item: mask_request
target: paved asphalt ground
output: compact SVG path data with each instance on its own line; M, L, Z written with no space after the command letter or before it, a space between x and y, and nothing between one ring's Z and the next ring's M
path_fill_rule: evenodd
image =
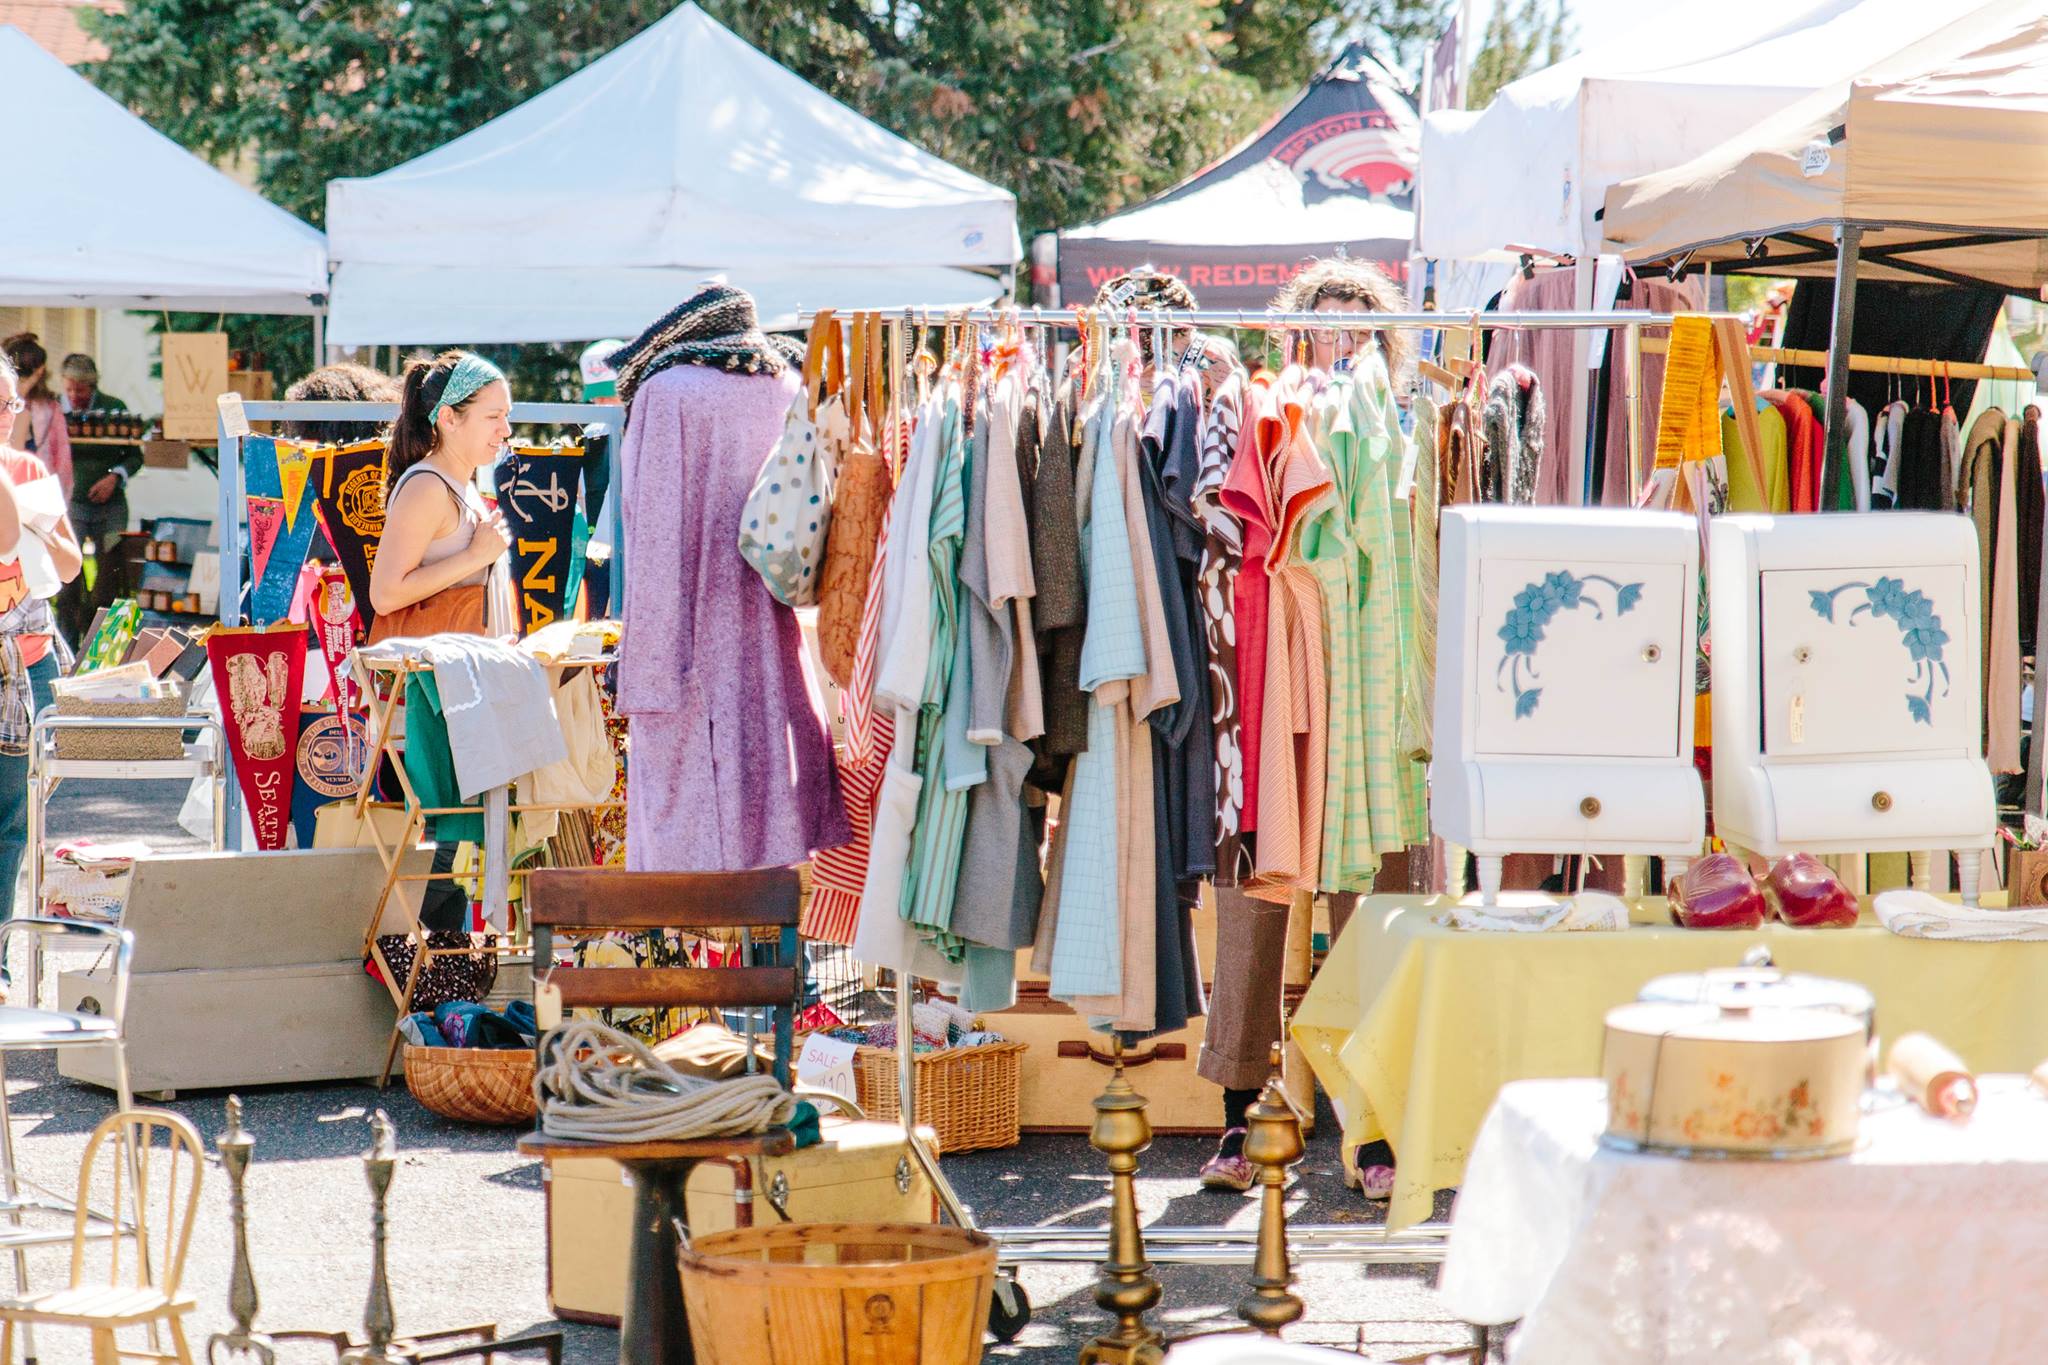
M359 1156L368 1144L367 1115L381 1105L396 1122L401 1159L392 1187L390 1266L400 1330L420 1331L494 1319L509 1331L549 1321L544 1274L543 1202L538 1167L513 1151L515 1132L451 1124L424 1111L403 1091L338 1084L298 1088L256 1088L244 1093L246 1125L257 1139L249 1187L252 1257L262 1299L259 1327L358 1330L369 1273L369 1199ZM1465 1347L1472 1336L1435 1302L1433 1270L1317 1264L1302 1271L1309 1316L1287 1335L1298 1340L1367 1347L1382 1359ZM980 1219L990 1225L1103 1223L1109 1186L1102 1161L1081 1137L1029 1137L1017 1148L946 1158L946 1171ZM112 1109L107 1093L58 1078L49 1054L16 1054L6 1075L20 1164L33 1178L68 1189L86 1137ZM1106 1324L1089 1295L1092 1267L1030 1266L1021 1275L1034 1307L1033 1320L1015 1345L990 1348L989 1360L1044 1365L1072 1360L1080 1344ZM1244 1225L1256 1222L1249 1198L1201 1191L1194 1176L1210 1148L1206 1139L1164 1137L1145 1156L1138 1185L1146 1223ZM140 836L167 847L195 846L169 834L181 787L138 784L59 791L50 818L56 835ZM228 1327L226 1296L231 1256L225 1180L214 1171L204 1189L185 1287L198 1299L194 1338ZM1163 1267L1164 1298L1155 1319L1173 1335L1230 1324L1230 1307L1245 1290L1246 1268ZM1290 1216L1310 1222L1376 1222L1382 1210L1342 1186L1333 1124L1325 1110L1290 1199ZM565 1361L585 1365L616 1361L616 1335L603 1329L568 1326ZM224 1126L221 1094L186 1094L172 1103L211 1143ZM54 1365L88 1360L82 1334L51 1331L39 1341L39 1359ZM331 1349L296 1342L279 1351L282 1362L333 1360ZM37 1252L38 1285L61 1283L61 1252Z

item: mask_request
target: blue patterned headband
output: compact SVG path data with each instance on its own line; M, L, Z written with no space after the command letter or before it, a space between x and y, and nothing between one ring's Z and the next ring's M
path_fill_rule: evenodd
M441 396L429 413L429 426L435 425L441 412L456 407L493 382L505 381L504 373L489 361L473 353L465 352L449 372Z

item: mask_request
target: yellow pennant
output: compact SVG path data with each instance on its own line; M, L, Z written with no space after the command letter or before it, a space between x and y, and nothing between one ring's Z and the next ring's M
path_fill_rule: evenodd
M295 529L295 520L303 500L312 462L312 452L308 447L280 440L276 444L276 455L282 490L287 531Z

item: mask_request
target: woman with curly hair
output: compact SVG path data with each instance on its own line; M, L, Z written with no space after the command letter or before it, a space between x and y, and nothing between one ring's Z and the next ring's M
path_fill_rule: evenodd
M1403 312L1408 307L1404 292L1385 272L1371 263L1338 257L1315 260L1280 290L1271 306L1276 311L1291 313L1336 313ZM1407 334L1397 330L1369 331L1331 326L1287 335L1286 358L1328 372L1352 358L1360 345L1377 345L1384 357L1389 376L1399 391L1401 377L1413 359Z

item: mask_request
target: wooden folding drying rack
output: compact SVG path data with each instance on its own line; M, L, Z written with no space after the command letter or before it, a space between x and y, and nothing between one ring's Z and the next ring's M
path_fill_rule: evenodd
M624 802L504 804L497 812L485 805L424 806L393 743L393 727L402 705L406 679L415 674L434 673L434 664L420 658L357 656L371 676L368 697L373 744L355 800L355 816L385 867L385 879L365 929L364 952L391 993L397 1010L377 1084L387 1085L402 1038L401 1022L412 1010L412 1000L429 960L444 956L473 956L487 951L503 958L526 951L529 937L523 925L513 921L508 909L510 879L526 877L528 869L507 867L499 878L485 865L483 848L497 846L508 864L510 815L543 812L597 812L622 807ZM484 883L486 920L507 923L507 932L497 943L481 947L439 948L429 946L426 931L414 915L405 933L413 940L414 956L402 987L380 944L380 928L394 892L401 884L479 878ZM423 838L429 817L479 813L488 823L504 822L479 850L479 863L475 871L402 872L403 856ZM377 773L386 754L404 799L397 801L377 800L374 794ZM380 809L403 810L406 821L391 841L371 812ZM560 660L547 666L560 669L608 667L616 661L616 654L593 658Z

